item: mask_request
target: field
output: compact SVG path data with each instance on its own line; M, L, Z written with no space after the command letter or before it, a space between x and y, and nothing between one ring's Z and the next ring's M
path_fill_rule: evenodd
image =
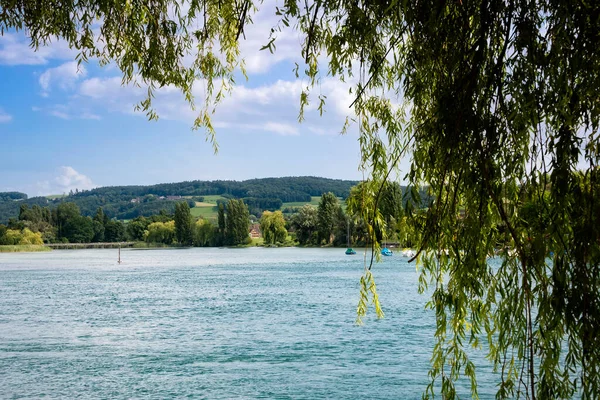
M305 204L309 204L314 206L318 206L321 197L319 196L312 196L311 199L310 203L302 202L284 202L282 206L282 209L288 207L301 207L305 205Z
M200 217L204 219L215 220L217 219L217 200L226 200L225 198L219 195L204 195L204 202L196 202L196 206L191 209L192 216L196 217Z

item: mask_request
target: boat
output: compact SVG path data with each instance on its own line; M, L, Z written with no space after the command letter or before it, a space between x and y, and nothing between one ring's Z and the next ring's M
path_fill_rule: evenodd
M385 247L381 250L381 254L384 256L392 256L393 254L393 253L389 248Z
M350 245L350 235L349 224L349 220L347 223L347 249L345 253L347 255L355 255L356 253L356 251L351 248Z
M411 258L415 256L415 251L411 249L405 249L402 253L403 257Z

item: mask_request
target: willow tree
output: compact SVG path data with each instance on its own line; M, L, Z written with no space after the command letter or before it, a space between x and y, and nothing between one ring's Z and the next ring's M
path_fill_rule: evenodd
M361 164L374 183L386 181L403 157L411 157L405 180L413 186L428 185L433 199L423 219L417 260L421 268L421 290L430 287L437 323L436 340L426 397L441 389L446 397L453 398L456 379L464 374L472 378L472 392L476 395L475 371L464 347L487 341L488 357L499 372L498 397L563 398L579 393L585 398L600 398L600 300L598 184L598 134L600 71L600 1L510 0L443 1L286 0L272 11L281 18L265 41L265 48L274 51L279 30L295 29L303 40L301 49L308 85L300 98L300 118L313 88L326 74L354 84L351 90L355 97L348 125L357 124L362 152ZM35 49L58 36L78 50L78 61L97 58L101 64L113 63L123 72L123 82L145 85L149 96L137 106L155 119L151 97L156 88L169 85L179 88L192 107L196 103L191 92L195 80L205 80L207 92L194 126L205 127L211 139L215 138L209 118L214 107L233 86L236 71L245 71L238 44L258 7L269 7L254 0L129 1L89 0L0 1L0 30L25 29ZM528 201L547 215L544 229L521 218L519 212ZM366 269L362 296L377 296L369 264ZM501 245L501 266L492 269L486 259ZM364 209L376 209L378 190L371 190L373 206Z

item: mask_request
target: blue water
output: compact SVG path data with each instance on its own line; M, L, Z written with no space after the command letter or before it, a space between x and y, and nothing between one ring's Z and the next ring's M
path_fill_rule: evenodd
M386 257L373 269L386 319L376 321L372 308L364 326L355 326L356 310L363 256L346 256L343 249L248 249L122 250L122 264L116 264L117 250L72 250L43 253L0 254L0 398L85 398L128 399L132 398L283 399L418 399L426 386L435 323L433 312L424 310L426 297L418 294L415 266L400 256ZM490 398L493 388L491 374L480 373L480 397ZM469 387L464 383L462 392L468 397Z

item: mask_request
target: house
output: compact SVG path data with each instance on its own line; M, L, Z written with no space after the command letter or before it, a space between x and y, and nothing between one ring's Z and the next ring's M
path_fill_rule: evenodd
M253 238L260 238L261 236L260 228L260 224L252 224L250 228L250 237Z

